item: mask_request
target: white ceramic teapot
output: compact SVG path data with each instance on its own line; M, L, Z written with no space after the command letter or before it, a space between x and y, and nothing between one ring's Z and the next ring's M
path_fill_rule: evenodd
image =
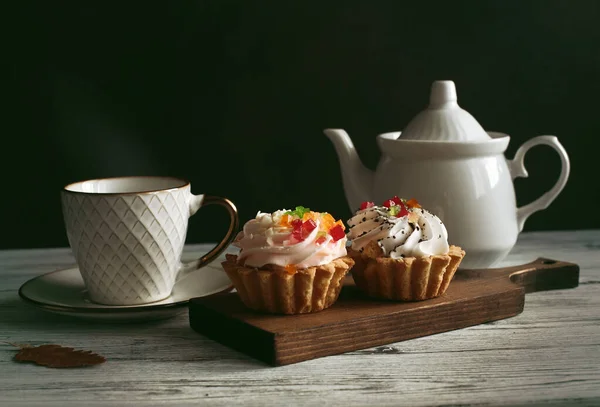
M380 134L376 139L382 154L375 173L363 165L348 134L342 129L325 129L325 133L333 143L339 157L345 193L351 210L355 211L364 200L379 203L395 195L406 199L415 198L425 207L441 218L447 227L450 243L461 246L467 253L461 266L465 268L490 267L505 257L514 245L526 219L534 212L547 208L565 186L570 170L568 155L555 136L538 136L527 141L517 151L513 160L508 160L503 156L510 139L509 135L485 131L470 114L458 106L455 86L452 81L437 81L432 84L429 106L412 120L403 131ZM524 163L524 156L531 147L541 144L553 147L561 157L562 167L560 175L554 187L533 202L517 209L512 179L528 176Z

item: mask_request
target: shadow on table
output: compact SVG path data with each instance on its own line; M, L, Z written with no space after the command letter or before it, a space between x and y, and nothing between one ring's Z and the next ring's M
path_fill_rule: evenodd
M75 327L84 328L89 331L90 327L110 326L115 327L120 327L127 329L127 325L148 325L165 323L166 319L161 320L139 321L127 321L119 322L91 320L65 315L56 314L37 309L15 296L13 297L0 300L0 324L24 327L30 326L37 329L46 329ZM182 310L182 314L186 311Z
M41 344L61 341L60 345L73 346L73 342L79 342L93 338L90 342L111 343L104 355L111 360L116 360L110 357L110 348L114 346L136 348L129 356L122 356L122 352L117 352L117 360L142 360L147 361L219 363L219 371L243 371L262 370L270 366L211 340L190 329L187 310L171 318L166 319L123 323L93 320L49 313L38 309L15 297L0 300L0 340L15 343L24 343ZM50 336L52 340L44 340Z

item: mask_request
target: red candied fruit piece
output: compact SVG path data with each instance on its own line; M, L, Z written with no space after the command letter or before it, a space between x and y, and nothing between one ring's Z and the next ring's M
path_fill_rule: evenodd
M345 237L345 233L342 227L338 224L337 224L329 230L329 233L332 237L334 242L335 242Z
M396 215L397 218L400 218L409 214L409 212L406 207L406 206L402 204L400 210Z
M394 196L393 198L386 200L382 205L388 208L389 208L392 206L398 205L402 205L402 201L398 196Z
M368 201L364 201L366 202L362 202L360 206L360 210L363 210L374 206L374 202Z
M317 226L314 220L310 219L304 222L303 221L302 227L303 231L308 234L314 230Z
M326 237L325 236L321 236L314 242L319 245L320 245L324 243L325 243L326 239Z
M300 229L294 229L292 232L292 237L297 240L300 241L304 240L304 238L302 235L302 230Z
M293 238L299 241L305 240L308 235L318 226L316 224L311 218L304 222L300 219L296 219L291 222L293 228L292 233Z
M298 219L294 219L291 223L293 229L292 233L292 237L297 240L300 241L304 240L302 230L302 224L303 224L302 220Z

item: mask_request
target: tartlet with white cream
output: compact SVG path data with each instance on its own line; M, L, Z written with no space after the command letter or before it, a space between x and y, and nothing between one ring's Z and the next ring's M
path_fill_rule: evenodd
M448 245L448 233L442 221L435 215L421 207L415 199L405 200L394 196L379 207L372 202L364 202L348 222L349 229L347 236L352 243L347 253L356 261L351 273L357 286L370 296L384 299L410 301L424 300L437 297L445 293L465 253L459 246Z

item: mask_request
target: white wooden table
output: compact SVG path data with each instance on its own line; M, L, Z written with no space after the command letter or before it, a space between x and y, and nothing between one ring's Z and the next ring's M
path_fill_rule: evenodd
M398 405L421 406L482 405L600 405L600 230L574 232L524 233L505 264L524 263L541 256L578 263L581 268L580 286L575 289L527 294L524 312L517 317L447 333L277 368L270 367L203 337L190 329L186 313L165 321L130 324L110 324L82 321L39 311L20 301L16 290L33 276L74 265L69 249L0 251L0 341L37 344L52 343L92 350L107 357L107 363L90 368L60 370L13 362L14 348L0 343L0 406L72 406L235 405ZM186 247L187 255L202 253L205 245Z

